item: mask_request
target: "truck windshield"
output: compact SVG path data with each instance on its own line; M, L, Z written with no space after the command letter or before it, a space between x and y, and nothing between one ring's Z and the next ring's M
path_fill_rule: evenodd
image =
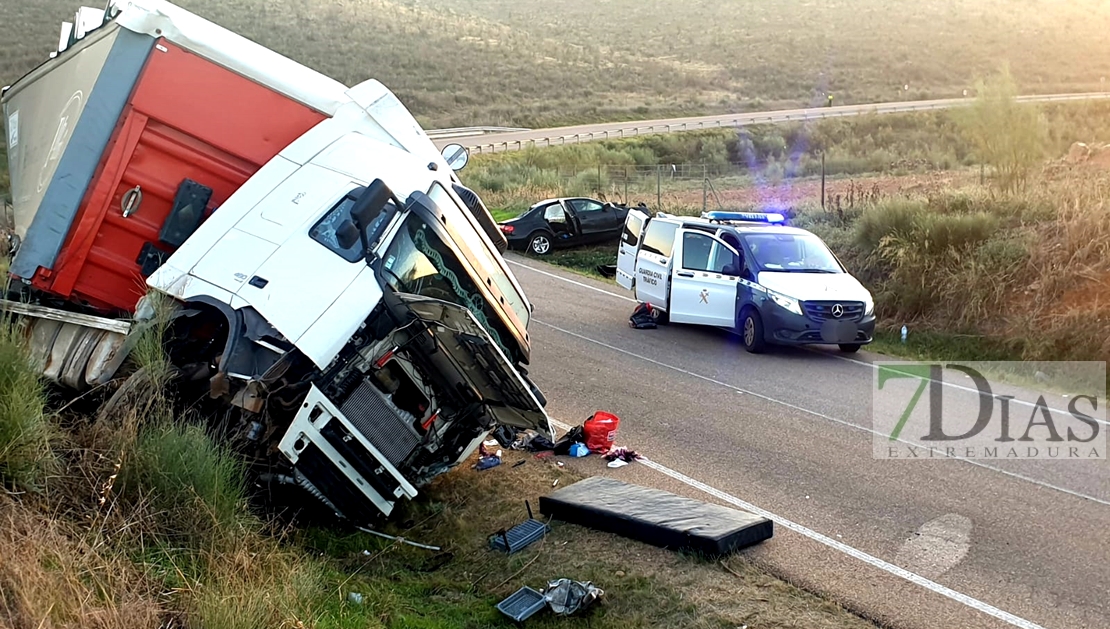
M845 272L828 247L816 236L809 234L753 233L744 235L744 242L750 250L760 270L778 272L837 273Z
M450 236L470 262L474 265L481 276L495 285L503 303L514 312L521 325L526 329L529 321L530 313L525 300L514 284L503 264L498 262L477 231L471 228L465 216L460 215L470 211L458 204L439 182L434 182L427 194L444 213L453 207L458 220L447 220L445 226Z
M383 256L383 265L387 281L393 290L434 298L458 304L469 309L507 355L512 355L502 338L507 333L497 314L470 277L462 263L427 224L414 213L409 213Z

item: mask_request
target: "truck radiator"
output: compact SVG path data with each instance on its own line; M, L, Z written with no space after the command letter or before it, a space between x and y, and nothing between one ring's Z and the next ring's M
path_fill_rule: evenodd
M382 453L392 465L397 466L409 456L420 444L421 438L413 427L416 420L412 415L395 407L387 402L369 382L362 381L342 405L340 410L350 423Z

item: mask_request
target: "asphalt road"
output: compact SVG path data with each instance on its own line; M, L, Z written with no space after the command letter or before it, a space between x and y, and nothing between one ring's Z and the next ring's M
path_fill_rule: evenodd
M640 331L629 328L630 295L614 284L591 280L518 256L510 256L513 270L536 307L530 329L534 351L530 372L547 397L550 415L566 424L578 424L596 410L608 410L622 418L617 442L640 452L652 461L609 470L597 456L573 462L588 470L714 502L743 501L781 518L774 538L743 554L776 574L888 626L915 628L1043 627L1110 628L1110 543L1110 469L1105 461L1039 461L877 460L872 456L872 359L881 358L863 351L847 359L834 350L779 350L763 355L748 355L733 336L713 329L675 325ZM977 394L946 390L945 405L977 405Z
M438 149L453 143L461 144L470 150L482 153L499 152L536 146L543 147L597 140L627 137L643 134L687 131L746 125L862 115L870 113L894 113L952 108L970 103L970 99L941 99L931 100L855 105L667 119L608 123L481 134L460 133L449 130L431 130L429 133ZM1029 102L1053 102L1110 98L1110 93L1080 93L1030 96L1020 96L1017 100Z

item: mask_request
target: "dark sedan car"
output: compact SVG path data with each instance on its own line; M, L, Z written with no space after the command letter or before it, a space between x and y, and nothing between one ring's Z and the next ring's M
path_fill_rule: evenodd
M591 198L570 197L544 200L532 206L518 217L499 224L511 248L529 251L538 255L548 255L553 249L579 245L601 243L616 243L621 235L629 207L599 201Z

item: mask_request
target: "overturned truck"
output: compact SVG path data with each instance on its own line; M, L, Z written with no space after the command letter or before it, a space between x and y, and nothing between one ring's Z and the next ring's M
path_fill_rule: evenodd
M454 146L440 153L404 105L377 80L349 87L164 1L128 0L102 10L84 9L63 26L57 53L2 93L15 227L6 309L26 320L35 359L46 377L65 387L84 389L120 379L125 359L151 313L151 294L173 305L164 343L178 380L201 385L207 402L218 405L226 438L252 462L260 480L297 486L341 516L359 522L389 514L399 500L417 496L418 488L466 459L498 424L552 435L543 395L528 377L530 303L502 257L506 242L477 194L463 186L452 167L466 162Z

